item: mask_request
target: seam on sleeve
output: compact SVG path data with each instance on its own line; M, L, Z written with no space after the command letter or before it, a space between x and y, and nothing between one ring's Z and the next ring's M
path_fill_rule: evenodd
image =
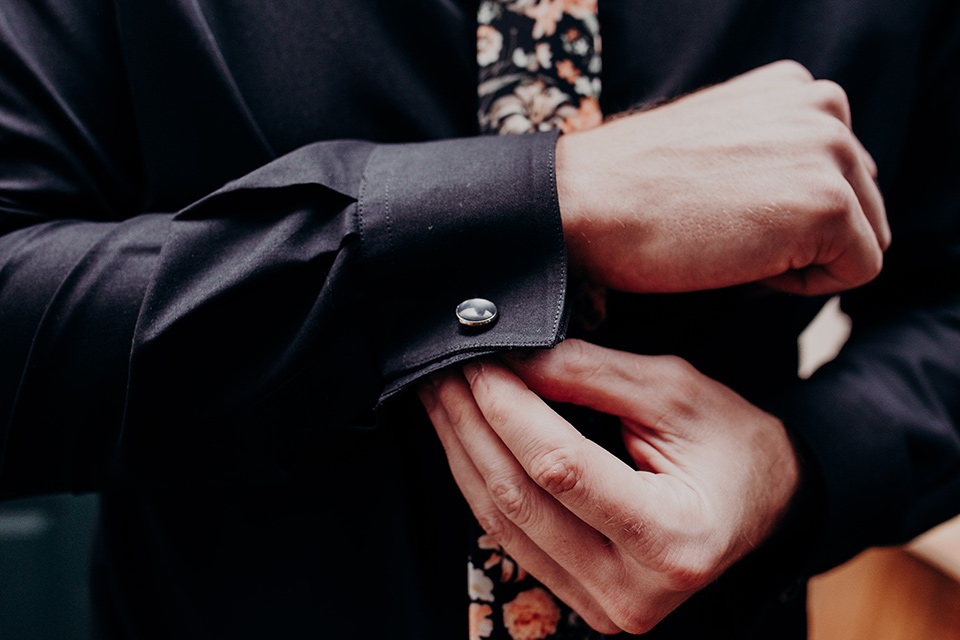
M361 176L361 182L358 194L356 213L358 219L357 224L357 228L359 229L361 262L365 262L367 255L367 245L364 218L365 220L364 211L366 203L366 192L368 184L368 170L373 158L379 153L379 148L372 150Z
M391 211L390 188L392 180L394 179L395 165L391 165L389 172L385 178L384 183L384 221L386 228L385 230L387 242L387 254L390 258L390 263L396 267L397 261L393 247L393 235L391 215Z
M558 189L556 181L556 163L555 159L556 139L554 139L554 145L550 149L548 157L550 181L553 186L551 190L551 202L557 213L554 223L558 238L558 248L561 253L560 275L560 293L558 297L557 306L552 333L557 337L563 315L567 282L567 259L565 245L565 238L562 225L562 220L559 203Z

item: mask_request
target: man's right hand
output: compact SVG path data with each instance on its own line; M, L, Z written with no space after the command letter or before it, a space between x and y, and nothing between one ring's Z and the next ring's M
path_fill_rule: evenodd
M850 130L850 112L845 92L836 83L815 80L805 68L794 61L771 64L654 109L619 118L595 129L560 137L557 147L557 180L561 211L571 266L598 284L630 292L676 292L716 288L758 281L780 290L811 295L837 292L866 283L879 273L891 233L876 180L876 163Z

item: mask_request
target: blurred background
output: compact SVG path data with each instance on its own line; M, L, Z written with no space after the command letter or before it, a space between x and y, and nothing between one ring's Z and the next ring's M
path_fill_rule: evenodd
M868 550L848 563L812 580L809 593L810 640L960 640L960 518L954 518L903 547ZM835 357L850 333L850 319L840 311L838 298L833 298L800 337L798 343L801 358L800 375L806 378L821 365Z
M813 580L810 589L810 640L960 640L960 520L952 520L904 547L869 550L847 564ZM0 503L0 640L90 640L89 556L97 518L98 496L61 495ZM817 367L834 357L849 334L849 319L841 313L837 299L831 300L800 338L801 376L809 376Z
M59 495L0 503L0 640L86 640L90 638L89 595L88 575L90 551L98 507L97 495L76 496Z

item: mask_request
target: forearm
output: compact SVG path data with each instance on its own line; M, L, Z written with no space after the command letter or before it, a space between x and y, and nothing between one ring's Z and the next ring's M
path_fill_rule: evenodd
M121 223L51 222L29 226L0 238L0 254L8 277L1 288L5 349L18 356L4 360L4 415L9 418L3 475L6 494L96 487L107 473L151 479L218 475L282 456L317 430L346 424L369 411L385 388L395 390L432 368L474 354L507 347L552 345L562 330L564 286L563 240L552 192L552 135L512 139L468 140L393 146L353 142L317 143L280 158L174 214L136 216ZM488 332L462 333L452 310L460 300L479 295L496 300L502 317Z

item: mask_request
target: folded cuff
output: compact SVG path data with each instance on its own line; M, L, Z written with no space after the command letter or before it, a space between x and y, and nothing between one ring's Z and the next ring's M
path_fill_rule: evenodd
M562 339L565 321L566 255L556 189L554 156L556 132L523 135L483 137L377 147L367 164L357 206L366 279L368 323L375 328L384 386L381 401L428 372L474 355L512 348L553 346ZM460 301L480 297L495 303L499 319L485 329L464 330L454 312Z

